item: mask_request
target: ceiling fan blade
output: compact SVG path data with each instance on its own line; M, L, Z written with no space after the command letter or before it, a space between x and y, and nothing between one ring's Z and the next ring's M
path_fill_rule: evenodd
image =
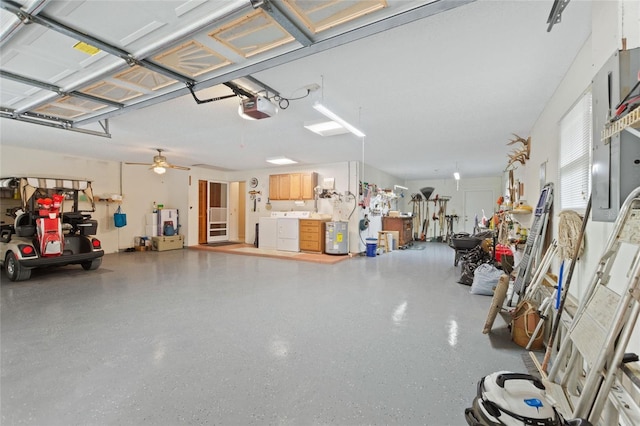
M190 168L188 167L175 165L169 164L166 166L173 169L184 170L190 170Z
M132 165L141 165L148 166L150 171L156 168L169 168L181 170L190 170L190 168L188 167L176 165L171 164L166 161L166 157L162 155L163 149L157 149L158 154L153 157L154 162L150 163L126 162L123 164Z

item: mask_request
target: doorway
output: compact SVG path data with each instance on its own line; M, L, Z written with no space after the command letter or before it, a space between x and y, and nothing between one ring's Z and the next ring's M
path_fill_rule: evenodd
M204 244L214 242L229 241L229 197L228 184L225 182L199 180L199 244Z
M482 219L483 213L489 218L491 218L493 214L494 202L495 198L493 190L469 190L464 192L464 205L463 209L464 213L464 231L470 234L474 234L474 227L476 215L479 223Z
M230 240L245 242L245 224L246 220L245 213L246 204L244 195L245 191L245 181L229 183L216 181L199 180L198 229L198 244L205 244L215 242L232 241Z
M233 203L238 205L234 208L237 210L236 220L237 218L236 228L237 226L237 240L244 243L246 238L246 214L245 216L246 208L246 184L244 181L237 182L238 186L238 192L237 203Z

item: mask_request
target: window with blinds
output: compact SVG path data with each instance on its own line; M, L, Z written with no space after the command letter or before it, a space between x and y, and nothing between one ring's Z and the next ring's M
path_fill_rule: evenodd
M585 210L591 190L592 113L592 95L590 91L582 97L562 119L560 123L559 184L560 209Z

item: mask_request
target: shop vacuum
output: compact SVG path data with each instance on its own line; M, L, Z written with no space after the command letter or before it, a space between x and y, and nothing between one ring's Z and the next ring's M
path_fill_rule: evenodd
M510 426L593 426L587 420L581 419L565 420L546 397L545 387L540 379L532 375L503 371L499 371L484 377L478 382L477 395L473 400L472 407L465 410L465 417L469 426L495 426L499 425Z

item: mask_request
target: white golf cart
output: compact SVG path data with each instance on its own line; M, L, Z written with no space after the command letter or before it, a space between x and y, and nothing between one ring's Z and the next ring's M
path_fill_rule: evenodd
M21 207L12 210L9 215L15 218L14 224L2 224L0 228L0 264L4 266L7 277L12 281L29 280L33 268L74 264L79 264L86 270L94 270L100 267L104 253L98 239L91 236L97 233L97 221L91 218L91 213L96 210L90 181L83 180L27 177L0 178L0 188L18 191L21 201Z

